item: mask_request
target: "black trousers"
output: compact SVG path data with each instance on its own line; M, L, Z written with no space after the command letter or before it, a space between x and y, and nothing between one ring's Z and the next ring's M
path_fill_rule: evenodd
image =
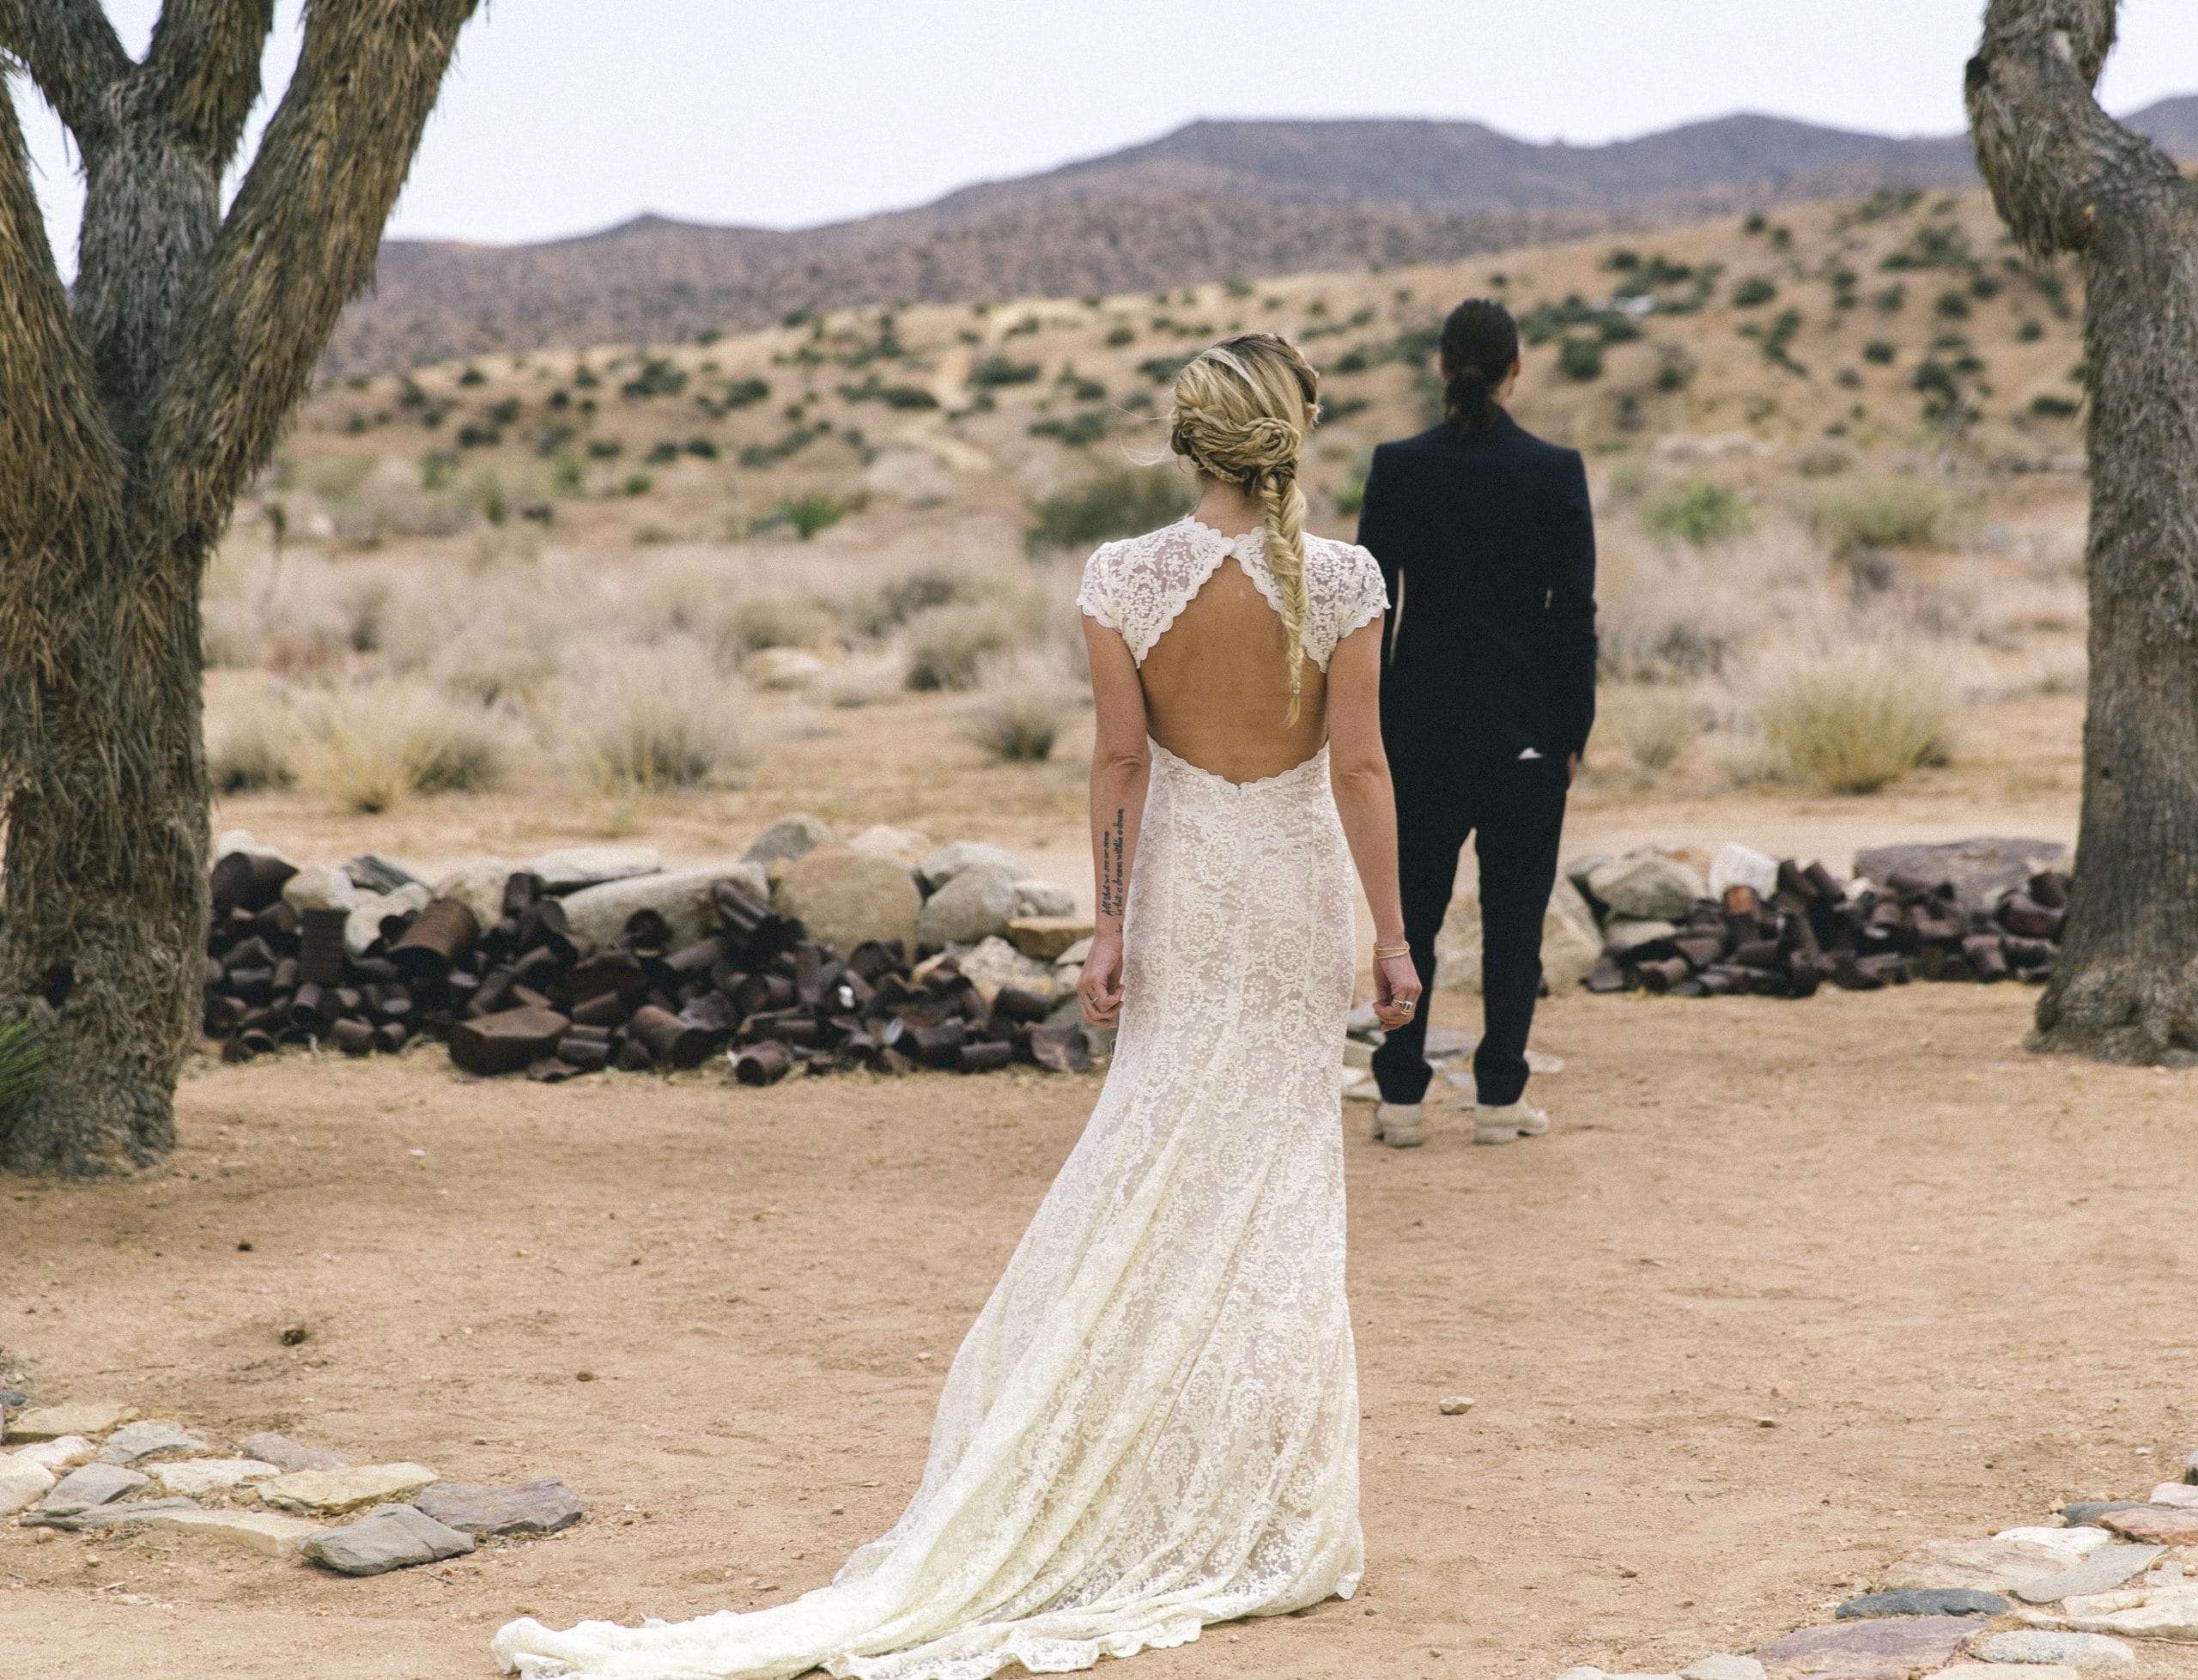
M1383 1101L1401 1105L1420 1102L1433 1076L1424 1050L1436 979L1435 942L1451 900L1460 852L1470 834L1478 856L1482 919L1484 1031L1473 1060L1478 1101L1505 1106L1520 1099L1528 1077L1525 1052L1542 976L1541 932L1556 873L1568 785L1563 761L1540 758L1468 766L1452 761L1392 761L1398 820L1402 910L1413 961L1424 990L1423 1004L1410 1025L1388 1034L1372 1062Z

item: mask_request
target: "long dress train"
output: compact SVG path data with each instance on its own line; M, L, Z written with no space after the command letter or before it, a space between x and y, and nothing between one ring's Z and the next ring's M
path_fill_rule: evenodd
M1343 1166L1336 1065L1355 970L1350 858L1329 786L1327 750L1280 775L1236 785L1155 745L1125 932L1125 1002L1116 1053L1093 1114L948 1372L922 1483L895 1527L852 1556L832 1583L780 1607L631 1628L592 1621L561 1633L525 1618L501 1629L494 1647L508 1670L599 1680L781 1680L817 1667L859 1680L984 1680L1011 1663L1048 1673L1195 1639L1205 1623L1294 1610L1354 1591L1361 1574L1355 1356L1345 1299Z

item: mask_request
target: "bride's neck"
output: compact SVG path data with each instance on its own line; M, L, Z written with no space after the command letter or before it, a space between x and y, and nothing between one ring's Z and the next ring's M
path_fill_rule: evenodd
M1201 479L1202 494L1191 517L1225 536L1239 536L1265 524L1265 510L1259 499L1242 486L1211 479Z

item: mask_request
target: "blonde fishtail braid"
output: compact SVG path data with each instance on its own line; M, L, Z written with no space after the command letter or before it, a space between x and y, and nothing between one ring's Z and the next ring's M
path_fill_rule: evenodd
M1296 480L1294 459L1289 465L1262 470L1255 484L1265 512L1266 561L1278 590L1287 642L1290 697L1285 721L1293 726L1300 719L1306 629L1309 610L1302 529L1307 503Z
M1307 504L1297 481L1298 459L1306 433L1318 418L1318 378L1294 346L1271 334L1244 334L1222 342L1197 356L1177 374L1170 445L1204 476L1255 490L1264 510L1266 563L1276 585L1286 638L1290 676L1289 725L1301 717L1305 638L1309 610L1302 526Z

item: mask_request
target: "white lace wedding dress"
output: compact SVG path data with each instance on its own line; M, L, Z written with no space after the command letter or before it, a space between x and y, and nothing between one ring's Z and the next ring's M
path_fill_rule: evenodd
M560 1633L525 1618L501 1629L494 1647L507 1670L610 1680L780 1680L818 1667L860 1680L984 1680L1011 1664L1052 1673L1195 1639L1204 1623L1295 1610L1354 1591L1361 1574L1355 1356L1345 1291L1344 1195L1337 1059L1355 973L1351 862L1328 784L1327 752L1261 781L1236 785L1155 746L1125 928L1125 994L1117 1051L1093 1114L948 1373L922 1484L890 1532L855 1551L831 1584L779 1607L630 1628L598 1621ZM1259 531L1235 541L1187 520L1094 555L1078 599L1084 611L1120 631L1139 662L1227 555L1273 600ZM1364 549L1308 537L1308 654L1325 668L1336 642L1384 609L1380 573Z

